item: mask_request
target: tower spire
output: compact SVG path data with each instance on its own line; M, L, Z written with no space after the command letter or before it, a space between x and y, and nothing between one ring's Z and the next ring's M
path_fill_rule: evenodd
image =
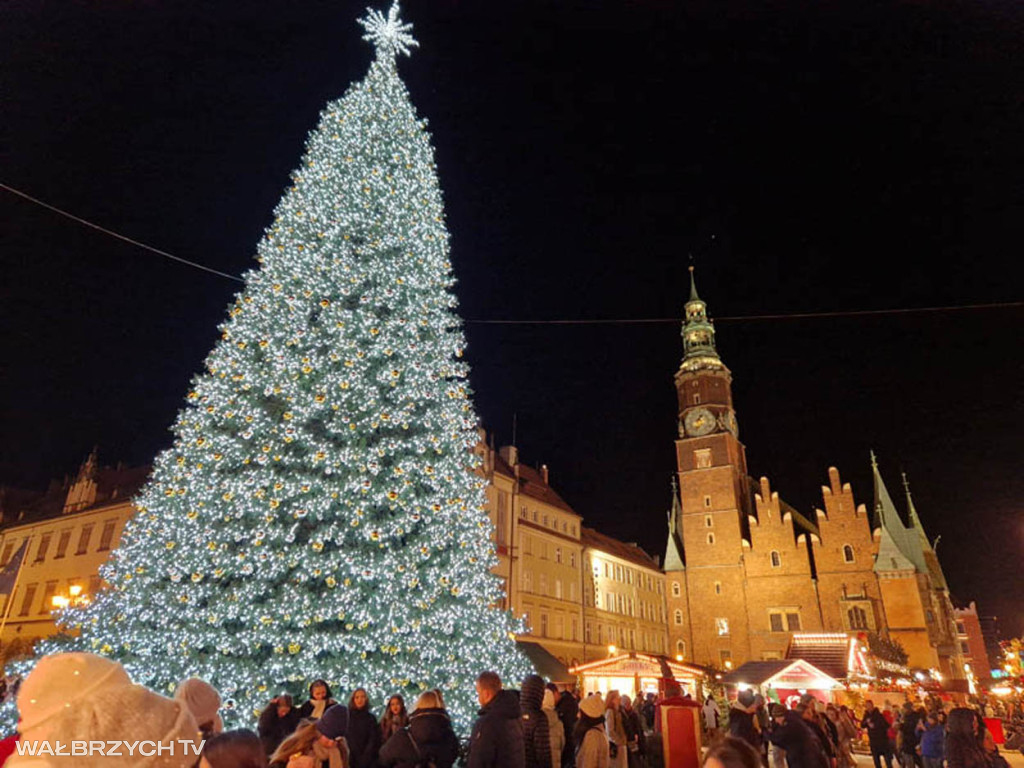
M694 268L691 264L689 268L690 282L690 294L685 306L685 314L681 332L683 340L684 354L680 370L691 371L703 369L724 369L725 367L718 355L715 343L715 331L713 323L707 316L706 304L698 295L695 283Z
M683 570L684 566L682 554L683 550L679 535L679 519L681 515L681 507L678 484L674 474L671 481L672 495L672 503L668 516L668 534L665 557L663 567L665 571Z
M926 551L933 549L924 529L913 502L908 479L905 472L901 472L902 483L903 483L911 526L917 533L925 550Z
M872 450L871 459L874 481L876 526L881 529L881 538L875 566L875 571L902 570L913 570L923 573L929 571L924 556L924 547L914 530L905 526L897 511L878 468L877 460Z

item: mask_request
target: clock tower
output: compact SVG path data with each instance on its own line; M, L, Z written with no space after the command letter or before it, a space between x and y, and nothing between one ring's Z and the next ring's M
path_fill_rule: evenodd
M697 294L692 266L690 270L690 294L681 331L684 352L682 362L674 377L678 398L678 436L676 450L681 514L676 519L678 539L684 544L684 578L690 599L684 636L690 639L689 657L695 662L725 668L750 659L750 653L744 559L750 548L747 518L752 499L743 444L739 443L737 419L733 408L730 371L721 360L716 349L714 323L708 318L706 304Z

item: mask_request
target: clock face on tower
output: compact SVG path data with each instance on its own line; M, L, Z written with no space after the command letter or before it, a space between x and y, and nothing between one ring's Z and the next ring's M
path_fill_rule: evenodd
M717 427L717 421L714 415L709 410L702 408L696 408L687 413L684 420L685 427L688 434L692 436L702 436L711 433Z

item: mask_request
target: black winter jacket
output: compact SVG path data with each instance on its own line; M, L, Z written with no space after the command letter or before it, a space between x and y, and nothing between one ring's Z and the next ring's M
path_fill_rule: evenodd
M562 691L556 706L557 713L565 732L565 745L563 749L561 765L569 765L573 763L574 750L572 736L578 713L578 703L574 695L568 691Z
M890 741L888 735L888 731L890 726L883 713L876 708L865 714L861 722L861 727L867 730L869 738L869 742L872 749L878 751L884 751L888 752L890 749Z
M277 713L277 705L271 703L262 712L258 721L258 733L265 752L269 756L274 752L283 740L294 732L301 718L297 709L293 707L285 717L281 718Z
M525 768L551 768L552 764L549 724L546 716L541 709L545 687L543 679L537 675L529 675L524 679L520 695L520 703L522 717Z
M348 730L345 737L349 747L351 768L375 768L377 761L377 754L380 747L381 733L379 725L376 719L368 709L361 709L349 708Z
M477 720L474 724L471 735L468 768L525 768L525 760L523 730L519 701L512 691L500 690L488 704L479 711Z
M395 732L380 750L378 764L386 768L412 768L432 762L438 768L451 768L457 758L459 745L446 710L441 708L426 708L412 712L408 726Z
M788 768L828 768L829 764L823 747L818 737L798 713L790 710L786 712L784 725L774 724L769 736L770 742L785 750Z

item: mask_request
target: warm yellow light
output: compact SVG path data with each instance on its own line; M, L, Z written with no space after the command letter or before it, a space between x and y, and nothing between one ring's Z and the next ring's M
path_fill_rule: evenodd
M731 670L733 665L731 660L725 660L724 664L725 668Z
M73 597L79 596L82 592L82 587L78 584L69 586L69 594Z
M615 654L617 649L615 645L609 645L608 647L608 651L609 655L613 655Z
M681 654L676 654L675 658L677 662L682 662L683 660L683 655Z
M69 601L67 597L61 596L53 596L51 599L51 603L53 607L58 608L63 608L69 606Z

